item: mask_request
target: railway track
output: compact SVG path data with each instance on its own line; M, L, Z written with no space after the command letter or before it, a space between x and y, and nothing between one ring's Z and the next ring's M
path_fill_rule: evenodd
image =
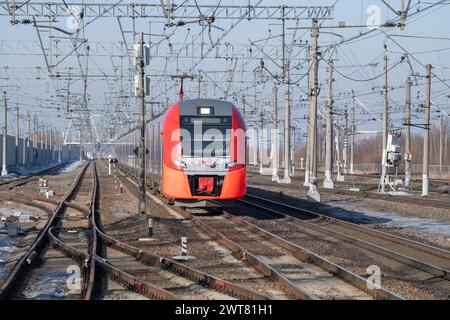
M91 188L89 214L89 227L75 235L67 232L72 226L62 227L55 224L48 228L48 238L53 247L78 263L83 270L83 289L79 296L71 296L67 298L80 298L89 299L96 298L101 296L102 279L105 275L125 288L151 299L179 299L185 296L190 298L207 297L213 296L210 291L215 291L214 297L219 292L221 298L262 299L269 299L266 295L259 293L210 275L190 267L185 266L177 262L134 247L120 241L106 234L102 229L98 207L99 186L95 163L92 163L92 184L77 186L78 194L72 198L80 202L86 199L86 190ZM170 286L167 282L178 283L182 281L188 284L186 290L177 289L175 293L159 285L153 285L157 277L163 279L166 286ZM70 207L81 214L86 214L86 208L77 204ZM107 258L102 257L106 253L105 245L116 253L115 257ZM46 200L50 203L54 203L54 200ZM117 252L123 254L118 257Z
M81 182L89 164L86 164L81 170L72 184L68 191L58 203L55 209L51 211L41 205L29 201L25 199L21 200L17 198L18 202L26 202L27 205L38 207L48 212L49 216L48 221L44 227L39 233L34 241L22 257L16 264L0 288L0 299L9 299L15 296L20 289L22 289L24 280L29 278L29 273L37 267L41 259L48 250L48 233L49 229L59 224L67 203L73 196L77 187Z
M367 283L365 279L313 253L275 235L252 224L232 218L229 214L224 215L229 219L228 227L231 237L224 233L223 230L227 224L225 218L218 216L207 217L195 215L185 210L175 209L178 213L216 241L228 249L236 256L245 261L251 266L280 285L287 291L291 298L297 299L338 298L352 298L403 299L402 297L383 288L372 290L367 289ZM341 291L335 290L334 295L316 290L314 294L312 287L308 286L308 277L292 271L292 267L297 270L304 269L312 273L321 274L316 279L325 279L330 282L323 286L337 285L338 282L341 287L348 287ZM281 256L277 254L270 259L270 250L274 255L274 251L280 252L287 251L288 253ZM283 263L273 263L278 259L278 261L282 260L287 258L290 263L283 265ZM240 228L236 225L244 226L246 230ZM252 251L247 247L251 243ZM349 289L349 284L352 288L353 292ZM302 285L302 275L304 280Z
M182 264L172 259L132 246L117 239L105 233L106 232L97 226L97 230L98 236L101 240L108 248L108 262L131 274L141 276L144 280L154 284L155 282L160 287L174 295L178 298L199 299L228 299L232 298L249 299L268 299L269 297L265 295L211 275L191 267Z
M83 270L82 279L83 284L80 291L75 294L69 294L64 298L71 299L92 299L98 288L101 278L98 274L100 270L119 283L149 297L156 298L174 298L174 296L133 276L110 264L99 255L100 251L98 248L101 243L98 239L98 232L91 232L98 229L96 215L91 213L96 211L97 181L95 164L92 164L92 183L81 184L89 163L82 170L65 197L60 202L46 198L45 202L58 205L57 209L53 212L46 207L29 199L10 199L13 201L49 211L51 218L28 251L17 264L3 285L0 292L0 299L9 299L17 297L17 291L23 286L20 282L33 267L29 265L39 259L45 254L46 258L45 266L49 273L45 279L37 277L37 280L51 282L58 281L55 269L61 269L61 255L56 254L57 250L77 262ZM86 193L90 194L90 208L87 213L89 218L89 227L83 226L64 225L64 208L70 207L80 214L86 216L86 208L77 204L71 204L67 201L75 198L79 201L86 198ZM73 230L75 227L82 230L74 234L64 231ZM48 248L49 243L56 249ZM64 261L66 266L71 262ZM86 191L92 189L91 193ZM79 194L75 195L78 190Z
M291 228L292 232L308 232L323 238L331 237L338 242L343 242L385 258L398 264L397 268L403 268L402 271L410 275L412 279L420 279L444 290L450 290L450 252L446 250L421 243L377 230L372 229L353 223L334 218L309 210L299 208L295 206L248 194L245 199L238 201L242 205L264 211L275 216L288 217L287 227Z
M174 260L133 246L123 242L107 234L102 230L97 230L99 236L108 247L108 261L117 265L121 265L121 269L129 270L129 274L140 274L149 281L159 283L170 291L176 292L178 299L186 297L192 299L233 299L266 300L271 298L269 296L246 287L220 278ZM130 256L134 261L130 261Z
M19 176L19 177L0 181L0 190L10 190L16 187L18 187L38 179L42 177L58 171L59 170L63 167L67 165L68 162L66 161L53 167L45 169L40 171L36 174L23 176Z
M448 209L450 206L450 201L436 199L423 197L419 198L412 196L403 196L387 194L378 194L376 191L378 187L373 187L374 192L361 190L362 191L352 191L344 189L331 189L319 188L319 192L322 194L335 195L342 195L360 198L364 198L388 201L392 202L409 204L413 204L426 207L430 207L442 209ZM248 185L250 187L260 188L265 186L272 187L276 186L272 183L268 182L264 182L259 181ZM293 186L279 185L277 183L276 187L280 189L291 189ZM305 191L309 188L299 184L295 186L295 187Z

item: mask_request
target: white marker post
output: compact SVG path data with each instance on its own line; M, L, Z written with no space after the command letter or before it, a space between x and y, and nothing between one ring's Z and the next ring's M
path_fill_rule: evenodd
M182 236L181 239L181 255L183 256L187 256L187 238L186 236Z
M148 236L151 237L153 236L153 220L152 218L148 218Z
M188 261L196 259L194 256L192 256L188 255L187 248L187 236L182 236L181 239L181 254L182 255L173 257L175 260L182 261Z

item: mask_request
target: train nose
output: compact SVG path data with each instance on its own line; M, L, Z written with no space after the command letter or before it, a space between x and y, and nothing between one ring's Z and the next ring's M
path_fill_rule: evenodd
M214 178L212 177L200 177L198 183L198 185L199 191L209 193L213 193L214 189Z

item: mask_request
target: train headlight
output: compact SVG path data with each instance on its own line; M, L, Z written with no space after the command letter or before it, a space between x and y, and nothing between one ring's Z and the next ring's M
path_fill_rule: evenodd
M214 115L214 111L213 107L198 107L197 110L197 114L202 115Z
M234 162L227 163L225 166L227 168L232 168L236 166L237 164L238 163L234 161Z
M184 162L177 160L175 160L174 163L175 165L181 168L187 168L187 164Z

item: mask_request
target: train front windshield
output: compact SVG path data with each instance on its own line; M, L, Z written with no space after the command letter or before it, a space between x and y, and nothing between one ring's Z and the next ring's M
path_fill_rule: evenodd
M181 130L180 137L182 145L182 155L186 157L204 158L217 157L228 157L230 153L232 130L232 117L228 116L211 116L207 117L201 116L180 116L180 124Z

